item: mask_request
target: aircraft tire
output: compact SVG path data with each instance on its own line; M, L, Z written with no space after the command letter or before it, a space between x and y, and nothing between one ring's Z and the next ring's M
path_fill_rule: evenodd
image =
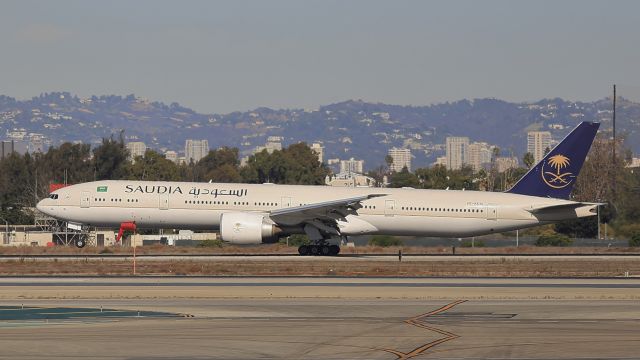
M78 248L82 248L86 246L86 240L81 238L82 239L79 239L75 240L75 246Z
M298 249L298 251L299 255L303 256L307 256L310 254L310 250L308 245L301 245Z
M335 256L339 254L340 250L340 247L337 245L330 245L329 247L330 251L329 255L331 256Z
M320 255L320 246L314 245L310 245L310 255L315 256Z
M324 245L320 246L320 255L324 256L328 256L332 255L331 246L327 245Z

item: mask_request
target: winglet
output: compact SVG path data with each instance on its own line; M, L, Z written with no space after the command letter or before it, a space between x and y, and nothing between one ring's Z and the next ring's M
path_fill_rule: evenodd
M599 123L587 122L582 122L573 130L536 165L529 170L507 193L535 196L568 199L572 189L599 127Z

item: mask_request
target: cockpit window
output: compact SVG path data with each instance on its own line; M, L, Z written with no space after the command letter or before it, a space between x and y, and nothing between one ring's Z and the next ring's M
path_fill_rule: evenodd
M50 194L49 193L49 198L52 199L58 199L58 194L52 194L54 193Z

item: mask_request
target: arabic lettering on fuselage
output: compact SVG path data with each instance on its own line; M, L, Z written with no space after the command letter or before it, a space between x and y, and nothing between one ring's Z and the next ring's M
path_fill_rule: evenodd
M189 194L196 196L205 195L210 195L216 198L219 196L233 196L242 197L247 194L247 189L223 189L213 188L215 189L201 188L194 187L189 190Z
M180 186L148 185L125 185L125 193L142 193L149 194L153 193L158 194L185 194ZM196 196L212 196L216 198L219 196L231 196L242 197L247 195L248 191L247 189L224 189L201 187L193 187L189 189L188 194Z

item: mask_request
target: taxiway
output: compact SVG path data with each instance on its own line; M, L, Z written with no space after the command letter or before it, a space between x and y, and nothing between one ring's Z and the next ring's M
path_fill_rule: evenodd
M109 359L429 359L634 359L640 346L640 279L532 279L454 278L250 277L34 277L30 278L0 278L0 296L3 306L0 310L0 359L57 359L80 358Z

